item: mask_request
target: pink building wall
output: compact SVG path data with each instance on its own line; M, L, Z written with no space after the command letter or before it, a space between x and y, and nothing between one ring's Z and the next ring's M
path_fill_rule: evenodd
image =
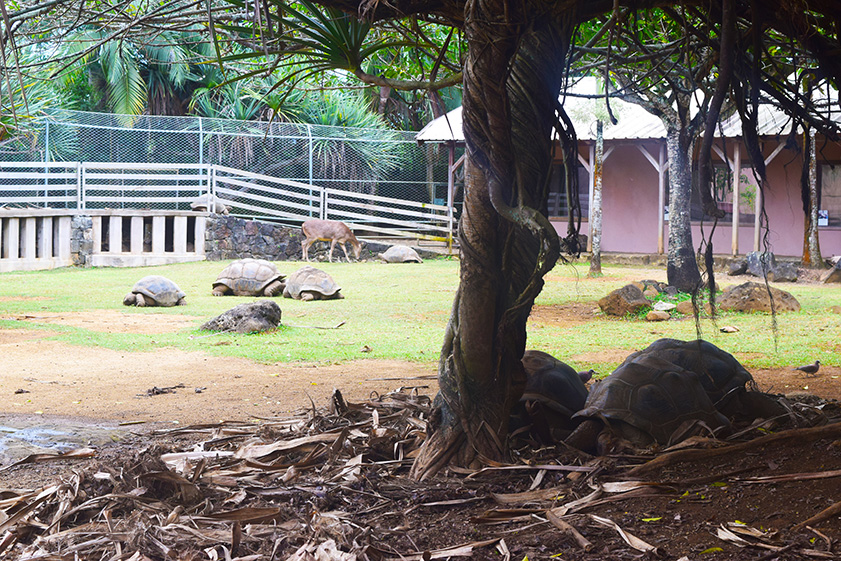
M634 144L617 144L603 166L603 215L602 252L657 254L658 249L657 229L658 225L658 172ZM765 207L769 221L768 241L772 252L781 257L801 257L803 252L804 218L800 196L800 156L784 149L769 163L767 171L770 188L765 195ZM841 227L819 227L821 255L825 257L841 254ZM731 222L729 216L717 225L713 238L714 251L718 255L729 255L732 251ZM738 254L742 255L755 250L753 222L739 226ZM836 145L824 145L819 159L841 165L841 149ZM702 238L700 222L692 222L693 245L697 248ZM668 251L668 221L664 226L664 252ZM656 143L644 143L651 154L657 155ZM558 232L565 233L566 223L558 220L555 225ZM766 158L776 146L776 142L768 142L765 151ZM582 218L581 233L588 233L587 217ZM706 233L710 230L712 222L705 222L703 226ZM747 165L748 159L742 147L743 165ZM582 147L582 156L587 159L588 147ZM734 142L731 138L728 144L732 157ZM750 174L750 168L743 168L743 173ZM760 245L765 232L760 232ZM612 144L605 142L606 149Z

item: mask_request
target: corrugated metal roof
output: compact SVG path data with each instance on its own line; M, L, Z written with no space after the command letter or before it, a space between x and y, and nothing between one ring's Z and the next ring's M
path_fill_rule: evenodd
M666 130L660 118L654 116L638 105L620 100L614 98L610 104L618 121L616 125L605 124L603 132L605 141L623 141L653 139L665 139ZM464 142L462 126L462 109L459 107L443 116L435 119L427 124L416 136L417 142L442 142L449 141ZM593 103L592 99L569 97L564 101L564 106L573 123L579 140L591 141L595 140L596 120L592 110ZM780 134L788 134L792 125L790 117L781 110L770 105L760 105L758 116L758 135L763 136L772 136ZM742 137L742 124L738 113L723 121L720 128L716 130L715 136L731 138ZM832 119L841 125L841 109L834 107L828 112Z
M425 142L447 142L451 141L464 142L464 137L462 125L462 107L458 107L444 115L436 118L425 125L416 135L416 141L420 143Z
M665 138L665 128L660 119L644 110L641 106L618 100L612 100L611 105L618 122L616 125L606 124L603 132L605 140L652 139ZM462 125L462 108L460 107L429 122L415 137L417 142L464 142L464 135ZM565 100L565 107L580 140L595 140L596 119L592 114L592 100L584 98L574 98L570 97Z

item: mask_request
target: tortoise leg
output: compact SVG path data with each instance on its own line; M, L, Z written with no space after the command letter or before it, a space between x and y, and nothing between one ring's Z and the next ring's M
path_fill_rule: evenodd
M223 296L230 290L227 286L219 285L221 286L214 287L212 293L213 296Z
M286 285L279 280L275 280L267 285L263 290L263 294L268 297L273 297L283 292L285 286Z
M176 306L182 306L187 305L186 299L182 297L177 301Z
M314 300L314 296L312 293L308 292L302 292L300 295L300 300L305 301L310 301Z
M146 307L147 303L143 295L138 293L137 295L136 293L136 306L139 307Z

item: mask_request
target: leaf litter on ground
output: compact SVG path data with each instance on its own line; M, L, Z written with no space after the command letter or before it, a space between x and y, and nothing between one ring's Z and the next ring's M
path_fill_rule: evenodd
M337 390L326 408L313 407L291 418L263 418L256 422L226 422L160 430L116 454L79 461L94 455L87 449L56 455L56 459L77 458L71 469L40 489L0 488L0 557L15 559L111 559L115 560L196 559L316 561L321 559L360 560L471 558L475 559L536 558L542 550L546 558L569 552L582 559L595 559L609 551L611 556L662 555L669 544L653 543L627 528L631 518L612 519L595 508L641 498L666 497L673 502L690 495L699 482L662 477L660 471L679 462L715 458L775 442L841 439L839 417L825 417L823 426L793 429L735 444L704 439L699 448L596 458L559 446L513 446L514 463L475 469L451 469L429 482L419 483L408 478L409 467L426 437L425 429L432 407L431 399L411 387L356 403L347 402ZM742 523L725 524L709 530L718 548L755 548L817 558L839 555L838 539L804 540L800 535L758 530ZM710 480L727 482L726 487L768 485L838 477L839 470L826 469L810 473L742 477L744 470L723 471ZM804 518L802 528L826 537L809 525L839 514L837 503L825 509L823 518ZM664 523L662 512L639 519ZM670 523L681 525L680 515Z

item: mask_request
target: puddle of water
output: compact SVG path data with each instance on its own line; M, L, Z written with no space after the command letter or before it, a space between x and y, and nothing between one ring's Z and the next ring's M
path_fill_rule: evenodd
M123 438L129 431L114 424L45 417L25 417L0 415L0 468L16 462L32 454L47 453L56 454L83 447L96 447Z

